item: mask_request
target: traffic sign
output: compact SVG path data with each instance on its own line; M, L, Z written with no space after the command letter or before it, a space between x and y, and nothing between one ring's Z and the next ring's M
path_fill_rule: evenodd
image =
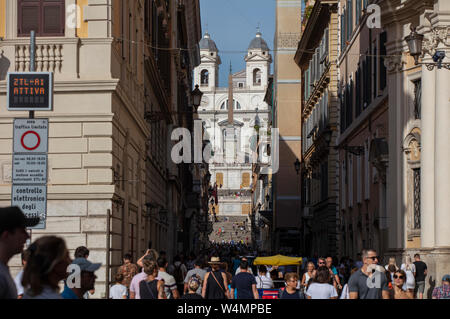
M22 154L24 155L13 154L13 184L27 184L25 185L44 184L44 186L47 182L47 155L42 155L32 154L28 155Z
M45 229L47 204L47 185L12 185L12 206L18 206L24 213L28 217L40 217L40 223L30 229Z
M14 119L14 139L13 152L16 153L48 153L48 119Z
M53 74L50 72L9 72L7 76L7 109L10 111L51 111L53 104Z

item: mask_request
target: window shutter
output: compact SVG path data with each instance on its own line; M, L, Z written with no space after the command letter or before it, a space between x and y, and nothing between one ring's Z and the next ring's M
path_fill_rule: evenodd
M39 31L40 20L39 22L40 12L39 1L28 1L20 0L18 3L18 9L19 13L18 20L18 36L28 36L33 29L37 34Z
M64 35L64 20L65 20L64 16L65 10L64 11L65 6L64 1L58 0L50 1L48 0L43 2L42 7L42 17L43 15L42 24L42 35Z

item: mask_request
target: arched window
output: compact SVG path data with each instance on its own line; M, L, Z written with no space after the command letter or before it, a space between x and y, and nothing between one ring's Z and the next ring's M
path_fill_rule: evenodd
M206 69L201 71L201 85L204 86L208 85L209 81L209 74L208 69L207 71Z
M240 103L238 101L234 100L233 101L233 109L236 110L240 110L242 109ZM221 110L228 110L228 100L227 100L223 102L220 107Z
M257 68L253 70L253 85L257 86L261 85L261 70Z

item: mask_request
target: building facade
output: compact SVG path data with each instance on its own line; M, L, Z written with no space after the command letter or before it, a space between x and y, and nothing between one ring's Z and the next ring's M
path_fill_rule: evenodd
M435 64L430 70L426 64L416 65L411 55L405 37L411 35L411 26L424 36L421 63L434 63L432 57L437 50L445 53L444 62L449 63L450 49L449 43L450 5L448 1L437 0L423 1L407 0L409 1L380 1L382 25L387 34L387 58L389 107L389 152L387 194L387 218L389 222L388 251L399 260L418 252L428 266L428 276L426 281L425 296L431 298L432 287L439 285L443 275L450 272L450 222L448 212L450 208L449 184L450 172L448 161L450 153L448 124L450 120L448 83L450 79L450 72L444 68L438 69Z
M337 150L333 147L339 134L338 130L339 124L338 71L337 67L338 43L338 11L337 1L328 1L324 3L317 1L308 5L307 9L308 15L303 19L304 28L298 47L295 60L302 72L302 100L301 109L302 137L302 199L303 221L302 237L303 249L307 255L333 256L337 254L339 243L338 230L339 224L338 213L339 175Z
M388 222L386 212L387 170L389 133L387 75L385 64L387 34L382 28L369 28L367 11L368 1L340 1L339 6L340 10L339 59L340 132L336 145L339 150L340 184L340 226L341 254L345 256L354 256L366 247L373 247L383 256L387 250Z
M284 250L295 250L297 254L300 249L301 209L301 180L300 175L296 174L294 163L301 158L301 124L299 120L301 116L299 105L301 104L301 82L300 69L295 65L294 58L301 32L302 0L276 0L276 14L274 48L274 67L273 110L273 127L279 129L279 171L273 175L273 226L272 231L273 249L277 251Z
M204 93L198 112L206 131L205 137L212 145L212 156L209 163L209 169L212 175L211 184L217 186L218 201L211 204L210 212L220 218L227 217L233 221L245 221L250 217L252 210L252 155L256 150L258 130L267 132L269 121L269 111L268 106L264 101L272 59L267 45L259 31L250 43L246 57L246 69L233 74L230 69L228 88L220 87L218 82L219 66L221 62L218 48L207 32L200 42L201 63L194 71L194 81ZM227 241L234 239L228 235Z
M2 53L0 61L0 98L4 106L6 98L6 73L10 71L28 71L30 58L29 33L34 29L37 35L36 70L54 72L54 107L52 112L36 112L36 118L49 118L49 173L46 229L32 231L32 240L45 235L56 235L64 238L72 256L75 248L82 245L91 249L89 260L104 264L97 273L96 297L108 297L109 285L125 253L131 253L134 259L139 258L151 244L153 248L167 251L171 257L180 249L193 249L179 244L187 206L186 197L190 190L179 187L179 179L190 179L187 167L172 165L170 158L171 145L170 132L173 126L187 126L192 120L190 94L192 87L191 70L199 63L198 52L195 48L201 36L199 1L113 1L63 0L44 5L43 1L4 1L0 2L0 49ZM0 111L0 145L2 173L0 191L1 206L9 206L11 201L12 120L29 115L20 112L8 112L3 107ZM185 47L184 54L171 54L168 48ZM19 270L20 261L16 258L12 261L13 273ZM38 20L26 19L29 10L38 10L32 14Z

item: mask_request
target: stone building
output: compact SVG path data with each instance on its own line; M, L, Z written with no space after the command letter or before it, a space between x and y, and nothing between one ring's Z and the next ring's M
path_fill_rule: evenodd
M255 150L257 130L261 131L267 131L269 120L269 109L264 100L272 60L269 49L260 32L258 32L250 44L245 57L246 69L233 74L230 72L228 88L220 87L218 81L219 67L221 60L217 46L207 32L200 42L201 63L194 71L194 81L204 93L202 103L198 109L199 117L203 122L206 131L205 138L211 142L213 155L210 162L209 169L212 175L211 184L218 186L218 204L211 204L211 213L216 215L221 220L225 217L234 222L246 222L252 210L251 192L252 174L252 163L250 158ZM227 235L226 240L237 240Z
M388 142L389 137L387 71L385 66L386 44L386 32L379 28L368 28L367 1L339 1L340 12L339 55L338 59L339 77L340 115L339 113L340 130L336 145L339 150L340 188L340 226L339 230L340 252L343 256L356 256L363 248L372 247L382 255L386 252L388 225L386 217L386 206Z
M389 229L387 244L389 254L396 257L398 262L408 255L419 253L428 266L428 276L426 281L425 296L431 298L432 287L439 285L443 275L450 273L450 196L450 168L448 164L450 156L450 132L448 128L450 123L449 103L450 97L448 87L450 72L443 67L439 69L432 58L436 51L445 52L444 63L449 63L450 49L450 1L436 0L419 1L415 0L395 1L380 1L382 27L387 34L386 50L387 54L389 110L389 152L386 205L386 212ZM418 60L422 65L417 65L411 55L405 38L412 33L411 27L424 36L422 55Z
M32 231L32 241L43 235L58 235L65 239L72 256L74 248L83 245L91 250L89 260L104 264L97 274L96 297L108 297L109 284L125 253L131 253L136 260L144 253L151 241L153 248L167 251L170 258L179 250L187 251L194 248L179 240L185 229L186 196L192 189L192 177L187 166L171 164L170 155L171 147L170 134L172 127L192 127L191 91L192 87L191 71L199 62L197 44L201 37L199 5L198 0L172 1L151 0L125 1L60 0L45 4L41 1L13 1L1 0L0 5L0 102L5 106L6 76L7 71L29 71L29 32L34 29L37 35L36 71L51 71L54 75L54 107L52 112L36 112L36 118L49 118L49 173L46 229ZM3 107L0 111L0 205L6 206L11 204L11 179L12 119L27 117L23 112L8 112ZM17 258L12 261L13 273L18 271L19 262ZM38 10L31 15L37 19L30 19L30 10ZM179 183L189 181L185 186Z
M273 175L273 224L272 228L273 248L276 252L283 248L294 250L296 254L300 248L301 210L301 178L296 172L294 164L296 160L301 158L301 112L299 106L301 102L301 79L300 70L296 65L294 59L301 33L302 0L276 0L276 15L274 45L273 116L273 127L279 129L279 171Z
M334 146L338 137L339 118L338 77L337 59L338 49L338 22L337 1L328 1L324 3L318 1L308 3L308 14L302 22L304 27L294 60L301 69L302 89L301 119L302 129L302 167L301 171L302 183L302 206L303 216L302 241L305 254L311 256L315 253L321 256L332 256L337 254L339 242L338 233L338 200L339 188L338 153Z

